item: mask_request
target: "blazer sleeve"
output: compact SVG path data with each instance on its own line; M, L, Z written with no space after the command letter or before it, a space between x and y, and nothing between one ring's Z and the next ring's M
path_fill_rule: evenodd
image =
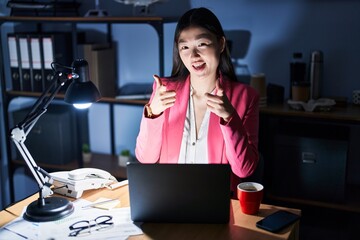
M164 114L162 114L156 118L149 118L145 117L145 109L144 107L142 118L141 120L139 133L136 140L135 155L138 161L145 163L155 163L159 161L162 143L163 131L163 127L165 119ZM153 85L153 92L150 98L150 103L154 94L155 82Z
M220 119L220 126L225 142L225 155L234 173L241 178L249 177L253 173L257 166L259 157L258 150L258 140L259 118L259 95L252 88L246 88L247 90L240 93L240 97L233 101L233 105L236 109L236 111L229 122L227 123Z
M137 160L143 163L155 163L159 161L160 156L162 141L162 136L164 117L164 113L162 115L154 119L147 118L143 115L140 126L140 128L136 143L135 153Z

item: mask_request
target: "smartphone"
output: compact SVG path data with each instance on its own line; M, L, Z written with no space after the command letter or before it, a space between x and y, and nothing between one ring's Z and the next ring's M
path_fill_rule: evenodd
M284 210L280 210L278 211L273 213L259 221L256 224L257 227L271 232L278 232L286 227L290 225L299 219L300 219L300 216L296 214Z

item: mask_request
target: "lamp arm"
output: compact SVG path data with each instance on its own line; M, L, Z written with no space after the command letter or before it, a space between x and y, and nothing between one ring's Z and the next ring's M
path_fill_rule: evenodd
M52 190L50 188L53 180L50 175L44 170L38 166L33 158L30 153L25 144L26 138L29 133L33 127L39 119L47 110L47 108L66 81L72 77L57 71L54 75L54 80L46 90L42 94L39 99L35 102L30 111L26 116L24 120L19 123L16 127L11 130L10 136L26 163L38 184L40 191L40 198L43 198L53 194Z
M12 130L12 134L14 134L13 140L17 148L21 154L31 172L38 184L39 188L41 191L41 196L45 197L49 196L53 194L53 192L50 188L53 181L49 174L44 170L39 167L34 160L29 151L25 145L23 141L18 141L17 138L24 138L22 137L26 135L24 131L17 128L16 128ZM43 173L45 172L46 174Z
M48 106L52 101L57 93L58 93L60 89L68 79L68 75L61 73L63 72L55 72L54 75L55 79L42 94L34 104L31 109L30 111L24 119L24 120L20 122L17 126L21 128L26 128L34 121L40 116L45 113Z

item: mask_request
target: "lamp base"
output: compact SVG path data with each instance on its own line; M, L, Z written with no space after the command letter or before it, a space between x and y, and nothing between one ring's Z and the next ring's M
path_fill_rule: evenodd
M36 222L42 222L58 220L67 216L74 212L74 207L72 203L68 200L64 198L58 197L49 197L44 199L39 199L33 202L27 207L26 211L23 216L25 220ZM40 204L43 200L46 204Z

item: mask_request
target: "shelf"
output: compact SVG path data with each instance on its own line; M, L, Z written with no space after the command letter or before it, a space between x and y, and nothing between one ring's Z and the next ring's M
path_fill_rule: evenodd
M152 16L125 17L109 17L111 16L103 17L60 17L56 16L52 17L30 16L0 16L0 22L20 22L27 23L31 22L54 23L146 23L148 24L152 22L161 22L168 23L177 21L177 18L167 18Z
M149 101L146 99L119 99L106 97L102 97L98 103L109 103L118 104L137 105L144 105ZM40 97L41 93L37 92L33 92L15 91L8 91L7 93L8 95L11 99L17 97L29 97L33 98ZM58 94L54 97L57 99L64 99L64 94Z
M150 100L146 99L120 99L104 97L100 99L99 103L109 103L122 104L139 105L144 105Z
M352 105L354 104L349 104L345 107L334 107L331 111L327 112L309 112L296 110L292 109L286 104L282 104L278 105L270 105L266 107L260 108L260 114L263 115L279 116L290 117L300 117L312 119L330 120L337 121L347 122L360 123L360 106Z
M79 167L79 166L76 160L75 160L66 164L60 165L52 164L40 163L36 163L42 168L50 171L68 171L73 170ZM26 164L24 160L12 160L12 164L20 166L26 166Z

